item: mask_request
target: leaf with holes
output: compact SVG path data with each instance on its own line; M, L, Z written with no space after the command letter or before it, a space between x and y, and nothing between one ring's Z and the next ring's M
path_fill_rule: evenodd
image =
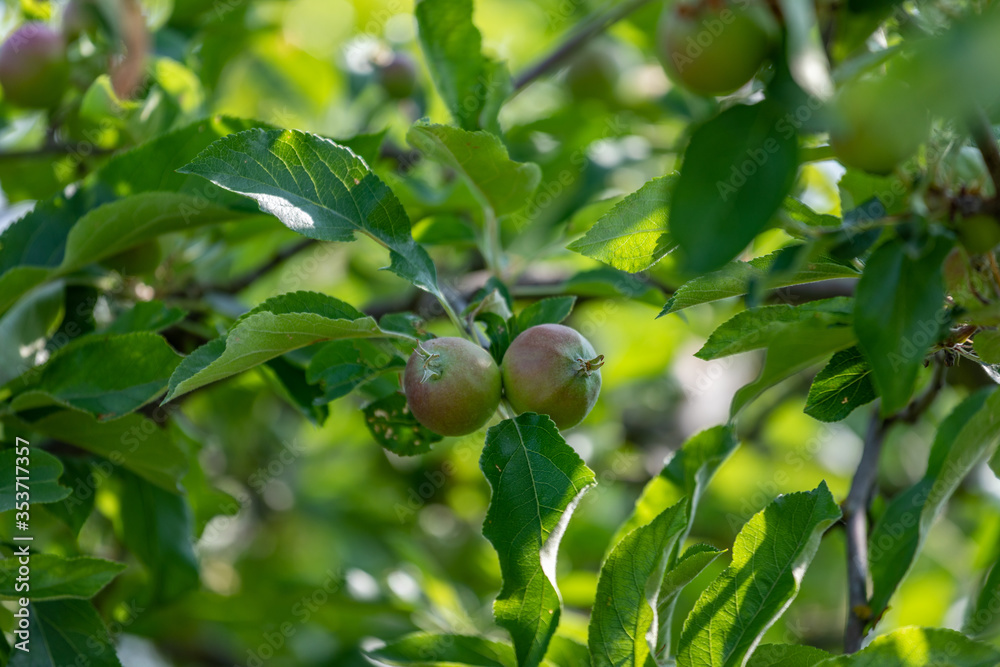
M413 456L428 453L433 444L442 440L442 436L432 432L418 422L409 410L405 396L397 392L372 402L364 408L365 422L371 434L382 447L400 456Z

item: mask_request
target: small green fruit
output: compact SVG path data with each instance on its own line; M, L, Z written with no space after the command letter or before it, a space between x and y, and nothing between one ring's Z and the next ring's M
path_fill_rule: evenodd
M962 244L971 255L989 253L1000 244L1000 222L991 216L980 214L974 215L959 222L957 228L959 239Z
M618 62L612 45L602 41L590 43L575 56L565 74L565 83L574 99L578 100L595 99L610 99L613 95L622 70Z
M415 63L407 54L396 52L386 64L378 68L378 80L383 89L392 99L405 99L411 97L417 89L417 68Z
M51 109L59 104L68 85L69 69L64 40L60 34L41 23L27 23L10 35L0 48L0 81L5 99L19 107L37 109Z
M559 324L546 324L529 328L518 336L508 348L502 363L503 384L507 399L518 413L533 412L550 416L560 429L570 428L584 419L596 403L601 387L601 375L599 369L603 364L603 355L598 356L590 343L576 330Z
M658 53L667 74L673 81L694 92L707 96L727 95L749 82L760 67L771 48L771 37L759 20L746 7L729 7L723 3L705 2L694 4L679 2L663 14L658 29Z
M487 351L464 339L447 336L423 342L408 359L404 375L404 389L411 412L421 424L436 433L448 436L460 436L475 432L484 425L496 411L501 397L501 371Z
M845 85L834 98L835 123L830 132L830 143L838 160L845 165L876 174L889 174L897 165L913 156L929 134L929 115L913 97L911 90L903 82L887 77L880 79L861 79Z

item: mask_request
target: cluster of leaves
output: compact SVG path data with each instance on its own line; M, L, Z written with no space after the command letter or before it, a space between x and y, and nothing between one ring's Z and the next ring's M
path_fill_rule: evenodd
M365 396L364 418L374 440L397 456L424 454L441 438L421 427L409 413L395 377L429 323L410 311L371 316L339 298L315 292L289 290L246 310L229 302L210 304L211 318L186 308L202 294L185 284L187 300L150 299L145 282L130 281L134 304L97 321L96 303L109 304L106 263L171 235L279 223L312 242L375 241L394 275L430 296L463 335L482 336L498 362L519 330L569 318L577 296L616 295L657 304L663 316L732 297L745 297L749 307L718 327L696 356L709 361L752 350L768 351L760 376L735 394L730 421L768 388L820 364L804 410L821 421L839 421L878 397L882 416L896 416L914 400L929 353L995 359L998 312L977 287L996 259L954 253L954 222L940 211L935 198L953 188L947 161L881 178L848 170L839 183L840 216L816 213L798 198L803 148L820 130L806 123L789 132L788 115L809 107L812 91L798 63L815 58L815 17L783 2L789 39L759 102L712 109L688 138L679 173L654 179L619 201L609 202L586 232L571 240L545 216L565 217L559 207L527 214L565 162L520 161L521 136L501 136L499 110L515 89L505 65L484 54L470 1L423 0L416 9L421 45L435 85L455 123L414 122L405 139L428 167L416 175L381 167L382 133L339 140L222 115L191 123L171 115L169 131L104 161L73 187L42 200L0 235L0 329L24 344L0 350L0 412L5 447L17 437L53 445L32 450L32 499L66 525L74 543L95 502L61 502L106 477L120 508L116 530L123 548L145 567L150 602L168 604L198 587L199 571L191 540L226 507L226 496L207 482L193 434L175 406L210 384L256 369L303 417L322 425L333 401L357 392ZM586 640L558 633L563 606L555 575L559 544L576 507L597 478L547 416L525 414L501 420L487 432L479 466L493 493L482 531L497 553L502 582L493 613L512 643L468 635L412 634L368 653L373 660L396 665L452 663L488 666L676 665L996 665L1000 650L953 631L910 628L886 634L856 654L839 656L803 646L758 644L792 602L824 535L842 516L827 486L779 497L745 522L732 547L731 562L700 594L676 638L670 632L680 593L724 552L708 544L685 545L705 487L739 444L732 423L703 431L686 442L648 485L610 545L600 571ZM965 398L940 425L923 479L887 504L869 538L871 545L893 544L871 560L870 624L877 624L942 509L967 473L994 454L1000 438L997 392L983 391ZM12 664L118 664L109 634L91 601L126 567L115 561L43 553L34 557L31 602L33 636L48 647L47 662L31 662L0 639L0 657ZM611 267L568 277L544 298L516 312L510 258L503 249L504 229L519 231L528 247L550 240ZM965 71L990 52L990 29L942 20L942 34L922 45L915 58L948 72ZM428 245L472 245L493 277L461 307L443 285ZM857 283L852 295L801 303L769 303L784 288L835 279ZM845 23L866 36L884 21L888 6L846 9ZM653 271L670 254L673 277L686 277L668 299L639 274ZM738 259L748 246L776 230L786 235L779 250L745 261ZM0 560L0 597L15 598L16 560ZM941 141L967 141L950 116L940 120ZM995 573L986 582L970 616L991 604ZM878 66L867 55L841 62L842 69ZM963 279L949 284L942 269L951 257ZM966 634L988 639L993 629L969 624ZM10 469L13 449L0 450L2 469ZM930 77L949 91L964 81Z

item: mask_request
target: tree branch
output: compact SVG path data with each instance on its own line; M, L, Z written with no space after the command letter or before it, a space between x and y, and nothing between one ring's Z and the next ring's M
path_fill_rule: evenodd
M995 192L1000 196L1000 150L990 122L982 108L976 108L969 122L971 136L982 155L994 185Z
M859 651L871 613L868 594L868 509L876 484L879 459L888 423L878 416L877 407L868 426L862 456L852 481L849 493L843 504L843 509L847 540L847 563L849 607L844 644L846 654Z
M564 63L590 40L604 31L609 27L653 0L629 0L609 11L597 13L583 23L581 27L577 30L547 56L517 76L514 82L514 90L515 94L523 89L530 83Z
M253 271L223 285L195 285L189 290L183 293L186 298L198 298L209 292L219 292L229 294L236 294L247 288L256 281L276 268L289 259L317 242L312 239L305 239L279 250L273 258Z
M879 459L886 432L896 422L913 423L929 408L943 386L946 372L945 364L935 357L934 375L927 389L898 413L886 418L879 417L877 410L873 413L866 436L861 459L854 475L849 493L842 506L847 538L848 614L844 643L846 653L854 653L860 649L866 628L871 619L868 590L868 512L876 488Z

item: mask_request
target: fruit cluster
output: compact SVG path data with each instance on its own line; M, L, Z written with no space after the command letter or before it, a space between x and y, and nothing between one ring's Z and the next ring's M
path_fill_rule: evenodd
M409 358L404 375L404 389L411 412L422 425L441 435L454 436L466 435L480 429L495 412L504 396L516 413L533 412L550 416L560 429L570 428L584 419L594 406L600 392L603 357L596 354L591 344L574 329L559 324L546 324L529 328L514 339L499 367L487 351L466 339L450 337L433 339L420 344Z

